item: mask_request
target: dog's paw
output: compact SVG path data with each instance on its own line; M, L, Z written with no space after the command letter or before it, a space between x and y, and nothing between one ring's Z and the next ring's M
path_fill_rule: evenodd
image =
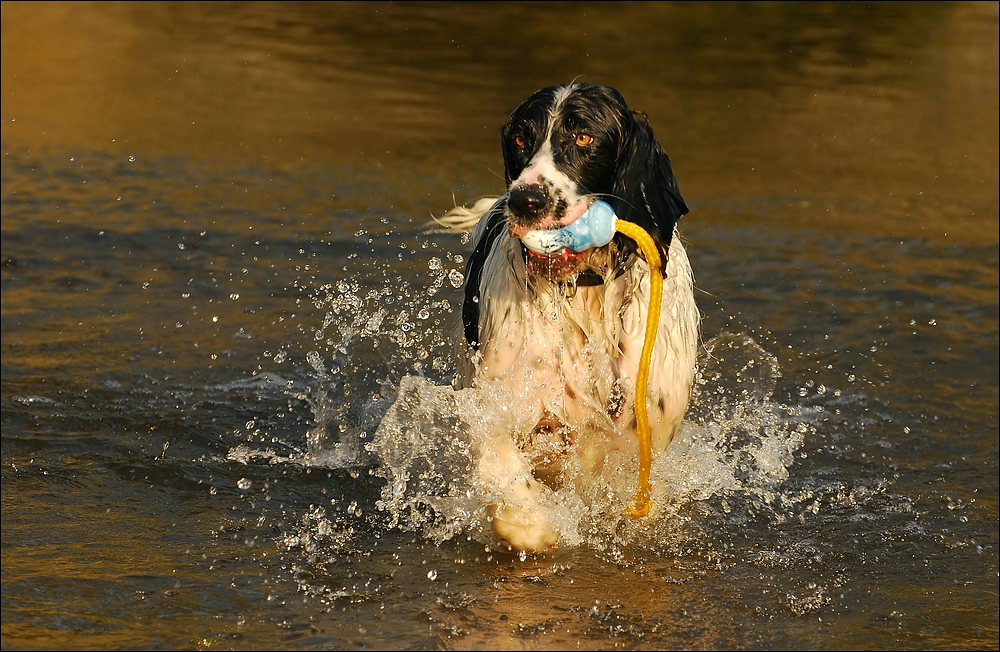
M513 550L531 552L543 552L555 548L559 541L559 535L548 520L536 509L530 510L508 506L500 508L494 505L491 509L492 525L495 534L503 543Z

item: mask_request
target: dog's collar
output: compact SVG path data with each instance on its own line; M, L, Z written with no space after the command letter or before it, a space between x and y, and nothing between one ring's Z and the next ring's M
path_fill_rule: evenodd
M578 273L573 283L577 286L597 286L605 283L605 278L592 269L587 269ZM629 270L637 258L636 254L632 253L625 257L621 263L617 266L611 280L616 280Z
M604 284L604 277L591 270L584 270L576 275L574 280L572 281L573 285L586 287L591 286L596 286Z

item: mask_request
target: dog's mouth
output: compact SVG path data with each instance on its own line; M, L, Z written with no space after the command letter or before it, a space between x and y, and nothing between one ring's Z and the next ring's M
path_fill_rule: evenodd
M595 248L607 244L610 240L607 233L607 227L613 228L613 222L609 222L607 218L614 219L613 212L593 219L585 220L588 205L584 205L582 210L575 210L571 219L566 220L566 225L539 229L525 229L512 225L509 232L511 236L521 240L528 274L557 282L561 282L586 267L590 252Z
M562 208L562 209L536 218L530 221L516 218L513 214L509 218L510 228L510 234L514 237L519 239L527 232L533 230L539 230L556 229L571 224L580 218L587 210L590 203L586 201L580 201L570 209Z
M577 253L567 249L551 255L542 255L525 248L527 256L526 261L528 272L534 275L549 279L553 281L561 281L574 272L581 265L583 253Z
M508 232L511 237L521 240L528 273L557 282L563 281L580 268L590 247L570 239L564 242L565 228L581 219L587 212L592 202L582 197L568 203L563 193L556 191L543 179L539 184L516 184L509 193L507 205Z

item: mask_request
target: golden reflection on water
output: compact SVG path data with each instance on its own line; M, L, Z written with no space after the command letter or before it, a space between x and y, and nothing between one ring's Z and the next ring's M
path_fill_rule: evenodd
M447 189L434 188L433 211L450 206L450 193L468 183L496 191L500 182L496 133L505 113L534 88L575 78L616 85L635 107L647 112L675 162L686 196L712 209L714 200L745 202L753 218L774 229L786 224L886 234L974 241L995 231L997 208L998 76L996 3L852 6L647 4L559 6L336 3L332 5L120 3L81 6L77 3L3 4L3 140L9 151L92 150L147 157L181 156L207 164L287 169L320 164L429 175Z

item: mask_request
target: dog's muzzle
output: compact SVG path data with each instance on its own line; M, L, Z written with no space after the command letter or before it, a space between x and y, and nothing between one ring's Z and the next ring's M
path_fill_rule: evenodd
M526 261L529 271L536 274L545 275L554 280L560 280L576 269L581 262L580 255L591 249L609 244L615 236L617 219L612 206L597 199L577 220L563 227L547 229L532 229L520 234L520 239L526 250Z
M537 184L515 186L509 191L507 205L509 216L513 223L521 226L530 227L542 221L551 212L552 201L546 188Z

